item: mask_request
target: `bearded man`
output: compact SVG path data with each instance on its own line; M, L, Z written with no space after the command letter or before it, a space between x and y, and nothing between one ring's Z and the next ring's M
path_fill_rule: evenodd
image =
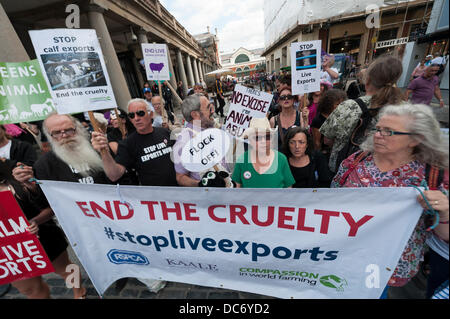
M43 130L53 150L45 154L37 161L33 167L37 179L76 182L90 184L107 184L111 183L107 178L104 172L101 158L91 145L89 139L89 133L78 120L69 115L63 115L54 113L48 116L43 123Z

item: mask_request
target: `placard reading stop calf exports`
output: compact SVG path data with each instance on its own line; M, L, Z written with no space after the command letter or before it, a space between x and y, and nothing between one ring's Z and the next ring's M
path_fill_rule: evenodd
M91 29L47 29L45 30L30 30L29 32L36 54L45 77L58 113L62 114L83 112L103 109L116 108L117 106L104 60L102 52L95 30Z
M125 277L150 278L244 291L284 298L379 298L394 270L422 211L417 199L417 191L411 187L400 188L284 189L189 188L177 187L121 186L119 191L115 185L85 184L49 181L42 181L41 186L64 231L100 295L117 279Z

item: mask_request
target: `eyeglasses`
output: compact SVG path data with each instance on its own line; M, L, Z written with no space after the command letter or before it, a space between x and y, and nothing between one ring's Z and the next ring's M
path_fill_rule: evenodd
M146 115L146 111L140 110L141 111L134 112L130 112L129 111L128 116L130 119L134 119L135 115L140 116L138 117L142 117Z
M381 136L385 136L402 135L416 135L418 134L407 132L402 132L385 129L375 128L371 129L371 130L374 134L378 132Z
M253 138L256 142L263 141L263 140L268 141L271 139L271 135L269 134L265 134L267 135L255 135Z
M293 99L293 96L291 95L282 95L278 98L281 100L289 100Z
M71 137L72 136L75 134L76 130L75 128L69 128L69 129L58 131L51 132L50 136L51 135L54 138L58 139L62 137L64 133L67 136Z

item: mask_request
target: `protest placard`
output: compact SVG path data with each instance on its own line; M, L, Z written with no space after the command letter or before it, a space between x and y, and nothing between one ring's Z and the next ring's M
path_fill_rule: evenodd
M37 60L25 61L27 62L9 63L0 62L0 124L27 122L36 121L44 119L47 115L55 110L51 96Z
M230 105L228 114L224 126L225 130L231 135L235 137L240 137L248 127L252 118L265 118L268 111L273 97L273 95L266 92L263 92L256 89L250 88L240 85L236 85L230 100Z
M95 30L91 29L47 29L45 30L30 30L29 33L38 59L57 110L59 114L76 113L117 107L114 95L103 57L102 51Z
M37 237L29 233L27 230L28 223L16 200L10 191L0 192L0 285L20 280L34 277L46 274L54 271L53 267Z
M116 279L126 277L150 278L244 291L284 298L379 298L394 270L423 210L418 203L416 190L408 187L389 188L295 189L257 189L150 187L121 186L119 190L114 185L82 185L75 183L42 181L41 186L79 259L88 273L95 288L101 295Z
M292 95L299 95L307 93L320 91L321 52L321 41L319 40L314 41L291 43L291 63L292 85Z
M159 81L164 80L170 81L170 75L168 59L167 48L166 44L147 43L141 43L144 60L144 66L146 70L147 80Z
M222 161L222 160L226 155L230 147L230 140L228 134L222 130L213 128L201 131L184 145L181 155L181 163L188 171L195 172L201 172L211 168Z

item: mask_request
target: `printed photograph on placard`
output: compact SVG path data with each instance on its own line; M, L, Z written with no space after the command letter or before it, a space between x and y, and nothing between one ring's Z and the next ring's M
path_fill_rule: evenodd
M300 70L315 69L317 66L317 50L305 50L301 51L297 51L296 54L296 70Z
M105 77L98 54L94 52L89 52L85 53L75 53L53 54L46 54L40 55L51 86L53 90L60 90L78 88L103 86L107 86L106 78Z

